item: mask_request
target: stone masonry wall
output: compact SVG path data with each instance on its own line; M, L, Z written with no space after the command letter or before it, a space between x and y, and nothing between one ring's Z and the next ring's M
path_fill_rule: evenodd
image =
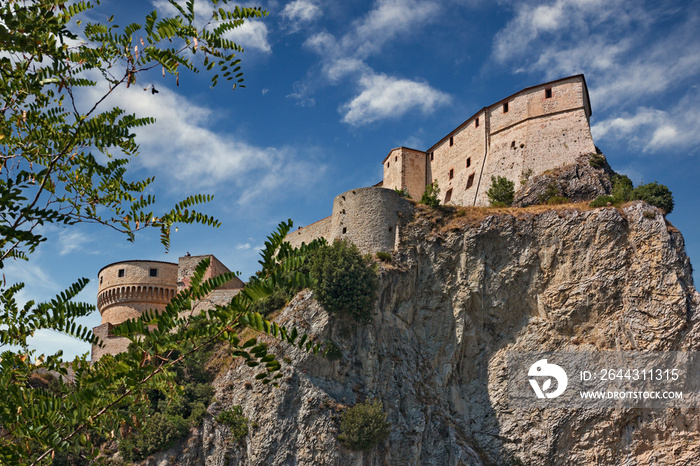
M288 234L285 241L289 242L293 247L299 247L303 243L309 244L312 241L317 238L325 238L328 242L332 241L330 234L331 216L330 216L304 227L302 227Z
M356 245L362 253L374 253L380 251L394 251L397 241L397 231L400 226L401 217L409 217L413 208L410 202L389 189L373 187L352 190L337 196L334 201L331 225L331 238L336 239L347 239Z
M383 187L389 189L407 189L410 196L414 199L420 199L424 191L426 184L426 153L421 151L404 147L393 149L385 159L383 164L384 170Z
M484 112L480 112L474 116L442 140L428 151L429 165L428 182L437 180L440 188L440 202L461 205L471 205L474 201L478 180L485 154L487 125L484 116ZM470 186L469 178L473 175Z
M198 264L207 257L211 260L208 268L203 277L203 280L205 280L231 271L213 255L198 255L196 256L188 256L180 257L178 264L177 283L178 291L189 286L190 280ZM221 290L234 290L244 288L244 283L237 277L236 277L218 289Z

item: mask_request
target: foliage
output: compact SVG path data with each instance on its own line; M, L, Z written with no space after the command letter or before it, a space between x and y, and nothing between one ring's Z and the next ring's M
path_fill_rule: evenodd
M612 196L607 195L603 195L598 197L592 201L591 200L590 206L593 207L604 207L608 205L608 204L613 205L615 200Z
M506 178L501 176L491 176L491 186L486 193L491 206L496 207L504 207L509 206L512 204L514 197L514 183Z
M429 206L435 208L439 206L440 202L439 198L440 190L437 180L434 180L433 182L427 185L423 194L421 198L421 203Z
M347 241L336 240L332 245L326 245L317 249L310 259L310 275L313 282L311 287L315 297L329 312L351 316L358 322L367 323L371 320L371 310L375 302L378 285L378 276L375 263L368 257L363 257L355 245Z
M561 196L560 187L554 182L552 182L547 185L546 191L538 196L539 202L543 204L554 205L561 204L569 202L569 199L567 197Z
M232 440L239 441L243 439L248 435L249 427L249 419L244 416L242 408L240 405L234 405L231 409L223 411L217 416L216 421L229 427L231 434Z
M600 169L604 167L605 165L605 157L599 153L595 153L590 155L589 162L590 166L596 169Z
M390 432L391 425L387 420L387 414L383 412L382 403L378 400L371 401L367 400L348 409L342 414L341 419L340 432L338 439L347 447L354 450L369 450L387 438Z
M409 194L407 189L405 188L401 189L397 188L394 188L394 191L400 196L409 199L411 199L411 196Z
M270 295L255 302L251 306L251 311L259 313L264 317L268 316L274 312L283 308L292 296L287 290L277 287Z
M619 204L630 201L634 198L634 192L633 183L630 178L625 175L614 174L612 178L613 187L612 191L612 195L615 204Z
M672 193L667 187L656 182L644 184L634 188L631 180L627 176L615 174L612 179L613 185L612 196L600 196L590 203L590 207L602 207L609 204L618 205L633 200L642 200L661 209L667 214L673 210L674 204Z
M641 185L634 189L634 198L642 200L661 209L667 214L672 212L674 205L673 197L671 191L664 185L658 184L657 182L647 183L648 184Z
M391 262L392 258L392 254L387 252L382 251L378 251L376 254L377 258L385 262Z
M183 388L181 393L176 391L175 397L168 397L160 391L152 389L147 391L149 418L132 428L119 442L119 450L122 457L130 461L138 461L145 458L151 454L168 448L175 442L185 437L189 432L189 428L199 426L206 412L206 407L212 400L214 391L210 383L214 375L205 365L211 354L211 350L203 350L185 357L174 369L174 383ZM181 354L174 350L168 357L172 360L178 358ZM125 407L126 418L131 418L130 407Z
M324 350L323 354L330 360L336 360L340 359L343 355L343 353L339 346L333 340L329 339L324 342Z

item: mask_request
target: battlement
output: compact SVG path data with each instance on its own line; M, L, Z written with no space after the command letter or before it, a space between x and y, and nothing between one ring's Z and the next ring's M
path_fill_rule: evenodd
M121 261L103 267L98 274L98 285L97 306L102 318L101 325L93 329L94 334L99 337L104 344L103 348L92 346L92 361L96 360L105 354L115 354L125 351L129 340L111 335L111 328L127 320L137 318L148 310L163 311L178 291L188 286L197 264L206 257L210 258L210 264L203 278L207 279L230 271L213 255L192 256L188 255L180 258L178 264L167 262L143 260ZM197 313L229 300L244 287L244 283L236 277L219 289L215 291L193 310Z

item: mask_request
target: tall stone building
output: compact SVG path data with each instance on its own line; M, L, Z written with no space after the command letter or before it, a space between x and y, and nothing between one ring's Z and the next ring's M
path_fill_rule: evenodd
M146 309L162 312L176 293L189 285L196 266L202 260L209 257L210 263L203 280L231 271L212 255L180 257L178 263L142 260L122 261L110 264L101 269L98 274L98 287L97 306L102 318L102 324L93 328L93 333L103 342L102 348L93 344L91 359L95 361L105 354L115 354L125 351L129 343L128 339L111 335L111 331L114 326L129 319L138 318ZM236 277L198 304L192 311L197 313L216 304L224 304L242 289L244 285L242 281Z
M535 174L564 165L574 164L578 156L595 152L590 126L591 107L584 75L576 75L524 89L480 110L425 151L400 147L392 150L383 161L383 187L391 189L406 189L413 199L420 199L426 185L437 179L443 203L467 206L489 205L486 193L491 184L491 176L502 176L519 185L519 181Z
M521 180L564 165L574 165L579 156L594 153L596 149L590 131L591 106L584 75L577 75L526 88L480 110L425 151L402 147L391 150L383 161L383 180L375 187L351 190L336 197L331 216L289 234L287 240L294 246L322 237L329 241L346 238L356 244L363 253L393 250L403 214L410 210L410 203L398 196L393 190L405 190L414 200L419 200L428 184L437 180L443 203L464 206L488 206L487 192L491 185L491 176L503 176L519 186Z

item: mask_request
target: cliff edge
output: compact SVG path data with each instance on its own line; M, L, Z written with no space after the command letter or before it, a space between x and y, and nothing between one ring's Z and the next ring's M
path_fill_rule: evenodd
M184 465L381 464L661 464L692 465L700 458L700 417L697 410L620 408L553 409L511 407L506 392L505 368L507 351L697 350L700 346L699 314L700 296L695 289L681 234L666 221L660 210L639 201L617 208L588 209L585 205L496 210L479 208L434 210L419 206L409 226L403 229L390 265L381 265L379 291L371 325L361 325L328 314L307 290L298 294L276 319L282 324L295 326L320 340L333 339L343 352L335 362L271 342L280 359L289 362L279 389L254 383L254 371L237 362L215 380L217 403L209 408L211 414L239 404L248 418L256 420L243 442L232 442L226 427L209 418L184 444L149 461L153 464L169 464L169 457ZM371 397L381 400L392 426L389 438L369 452L349 451L336 440L342 408Z

